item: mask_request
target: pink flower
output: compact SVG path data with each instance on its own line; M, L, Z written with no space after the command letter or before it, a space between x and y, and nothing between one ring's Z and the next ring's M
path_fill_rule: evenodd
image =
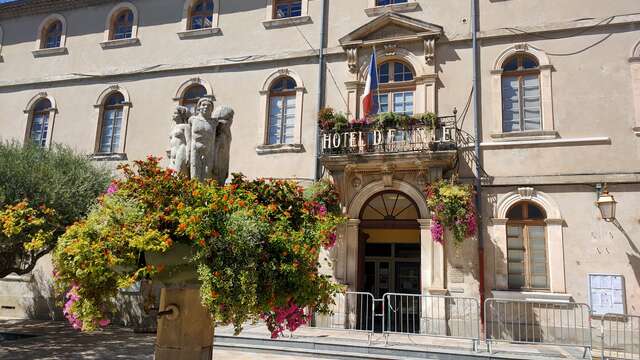
M431 228L432 240L435 242L442 244L444 243L444 228L442 223L434 217L435 218L432 218Z
M323 218L327 213L327 209L325 205L323 204L318 204L315 210L317 215L321 218Z
M111 183L107 189L106 194L109 195L113 194L118 191L118 187L116 183Z
M327 242L324 246L324 247L326 250L330 250L335 246L337 238L337 236L335 232L331 232L327 237Z
M475 235L477 231L477 218L474 212L470 210L467 214L465 221L467 228L467 236L471 236L470 237Z
M108 319L103 319L98 322L98 323L100 327L105 327L109 325L110 324L110 320Z

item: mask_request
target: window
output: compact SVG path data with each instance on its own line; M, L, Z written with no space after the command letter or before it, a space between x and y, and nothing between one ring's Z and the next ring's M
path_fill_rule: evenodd
M134 12L130 9L126 8L116 13L112 20L111 33L110 40L128 39L133 37L134 19Z
M400 113L408 115L413 115L414 111L414 93L415 91L414 74L411 68L403 63L394 61L381 64L378 69L380 86L379 91L379 100L380 112L391 112Z
M295 134L294 134L296 119L296 90L297 84L291 77L282 77L274 82L270 89L269 96L269 113L268 136L268 145L283 144L292 144L295 140Z
M199 0L194 2L190 10L189 17L188 30L194 30L208 28L213 28L214 4L213 0Z
M530 289L545 290L549 289L546 234L545 215L541 209L529 202L522 202L513 206L507 213L507 254L508 288L513 290Z
M63 31L63 25L61 21L57 20L46 27L43 32L42 37L41 48L56 48L61 47L61 43Z
M539 65L536 59L527 54L517 54L503 63L502 74L502 132L533 131L542 130L541 111L540 84L540 72Z
M383 6L395 4L406 3L409 1L407 0L376 0L376 6Z
M185 106L191 113L195 113L195 108L199 100L207 95L207 91L205 87L201 85L197 84L189 87L185 92L180 102L180 105Z
M38 146L45 147L47 142L50 112L52 107L51 101L45 98L38 101L33 109L31 124L29 132L29 140Z
M110 154L118 152L120 145L120 140L123 118L125 99L122 93L118 92L115 92L108 96L103 106L103 111L100 132L98 152L104 154Z
M273 18L275 19L295 17L299 17L302 16L302 0L275 0Z
M625 314L625 297L624 280L623 276L603 274L590 274L589 277L590 299L590 304L594 313L596 314L603 315L607 313L616 314Z

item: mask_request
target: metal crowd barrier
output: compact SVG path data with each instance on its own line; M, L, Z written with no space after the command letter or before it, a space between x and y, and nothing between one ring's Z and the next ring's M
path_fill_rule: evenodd
M636 360L640 360L640 316L612 314L605 314L601 320L601 353L602 359L613 359Z
M367 333L370 343L374 330L374 317L375 313L374 304L374 297L371 293L363 292L345 292L347 293L338 294L334 300L334 304L330 306L330 313L326 314L318 313L314 313L312 320L309 326L322 329L338 330L342 330Z
M478 300L474 298L447 296L439 296L412 294L387 293L383 297L383 322L382 329L387 341L390 334L420 335L472 340L472 349L476 352L480 338L480 309Z
M565 303L534 301L498 299L491 298L485 301L485 319L484 327L488 352L492 354L492 342L504 342L524 344L568 346L584 348L583 358L587 356L591 357L592 340L591 317L591 310L589 305L581 303Z

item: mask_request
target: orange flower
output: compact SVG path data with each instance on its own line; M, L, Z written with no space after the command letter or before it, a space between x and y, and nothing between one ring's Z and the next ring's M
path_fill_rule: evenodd
M238 200L238 204L240 207L244 207L245 206L245 202L241 200L239 202Z
M170 247L171 245L172 247L173 242L174 241L170 238L168 238L165 240L165 244Z
M212 290L211 293L211 297L214 299L212 300L216 300L218 297L219 296L217 292Z
M199 240L199 242L200 246L205 247L206 244L204 240L200 239L202 240Z
M178 230L181 231L185 231L187 227L188 226L184 223L180 223L178 227Z

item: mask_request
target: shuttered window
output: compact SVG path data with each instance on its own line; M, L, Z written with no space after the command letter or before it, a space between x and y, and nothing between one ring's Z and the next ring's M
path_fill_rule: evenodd
M534 131L542 129L541 115L540 86L539 69L537 61L527 55L516 55L506 62L503 67L502 86L502 108L503 132Z
M104 105L100 134L99 153L108 154L116 153L119 149L122 124L124 108L124 97L121 93L117 92L108 97Z
M296 110L296 96L295 89L297 85L294 80L288 77L284 77L275 81L270 91L269 110L268 138L267 140L269 145L282 144L290 144L294 143L295 138L294 134L295 130Z
M549 288L546 236L545 216L542 210L530 203L518 203L508 212L507 237L508 281L509 288L514 290L527 289L545 290Z
M30 141L34 144L41 147L45 147L46 146L48 131L49 119L51 108L51 102L47 99L42 99L36 103L33 111L32 116L30 131Z

